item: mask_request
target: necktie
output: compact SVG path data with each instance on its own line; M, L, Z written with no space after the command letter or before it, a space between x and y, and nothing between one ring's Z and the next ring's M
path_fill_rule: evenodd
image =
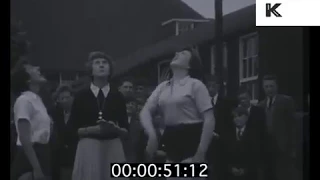
M271 109L273 101L273 97L271 97L269 98L268 109Z
M103 103L105 98L102 90L100 88L97 98L99 104L98 104L100 112L102 107L103 108L102 105L103 107Z

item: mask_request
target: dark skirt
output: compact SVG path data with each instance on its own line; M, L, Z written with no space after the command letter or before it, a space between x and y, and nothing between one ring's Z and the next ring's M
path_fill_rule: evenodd
M201 137L203 125L203 123L198 123L194 124L187 124L172 126L168 126L166 127L163 135L161 141L162 147L160 148L166 152L167 160L175 162L180 162L188 158L190 158L194 156L197 150Z
M16 154L10 169L10 179L13 180L18 180L20 176L24 175L24 174L29 172L33 172L33 169L22 147L17 145L17 149ZM50 165L51 161L50 156L50 146L48 145L38 144L34 144L33 147L41 167L42 171L46 177L50 177L51 175L51 169Z

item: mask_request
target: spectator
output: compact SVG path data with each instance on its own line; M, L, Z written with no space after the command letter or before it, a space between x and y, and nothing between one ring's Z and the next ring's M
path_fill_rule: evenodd
M73 164L73 158L75 155L73 151L69 148L70 144L65 141L69 135L68 127L71 108L73 100L73 90L68 86L59 86L54 94L57 103L53 111L52 116L54 123L54 137L56 137L52 140L53 148L53 179L58 180L69 180L71 179Z
M123 95L126 98L133 95L133 81L128 78L126 78L122 80L118 89L119 89L119 90Z
M228 103L227 98L223 95L219 94L220 86L218 82L216 77L212 75L206 77L207 83L207 87L210 95L212 106L213 106L214 114L216 121L215 130L213 134L214 136L208 150L208 155L207 153L209 163L210 163L211 172L210 177L212 179L221 179L222 173L222 169L219 169L223 166L223 162L224 162L221 158L221 147L222 143L219 137L221 135L227 131L227 127L232 123L231 110L230 103Z
M233 110L233 131L228 132L228 135L222 136L223 142L223 153L224 151L223 159L227 164L221 169L224 174L222 178L224 180L254 180L258 179L258 168L261 163L260 161L262 153L260 151L261 147L259 143L263 141L263 136L261 136L261 131L263 130L261 118L257 115L264 111L259 111L260 109L255 107L251 107L250 113L246 107L239 106ZM244 96L244 94L240 94L240 96Z
M290 179L292 180L297 178L296 173L297 171L294 167L294 162L296 154L296 121L294 117L296 109L294 101L291 97L284 95L278 93L278 86L276 77L272 75L266 75L263 79L263 86L266 98L258 104L265 109L266 115L266 128L268 135L268 143L265 150L267 152L266 156L266 165L267 179L274 180Z
M137 162L142 162L144 157L144 152L146 145L147 139L141 124L138 116L136 106L137 108L137 102L135 98L131 97L127 98L126 103L128 118L129 128L128 135L126 139L125 145L124 147L127 159L130 162L134 162L139 163Z

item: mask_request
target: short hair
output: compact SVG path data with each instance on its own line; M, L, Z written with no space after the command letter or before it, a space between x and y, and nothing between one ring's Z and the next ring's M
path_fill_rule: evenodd
M104 59L108 62L109 66L109 72L110 70L109 77L109 78L113 76L114 67L113 60L110 56L103 52L97 51L96 51L89 53L88 60L88 62L86 64L86 66L88 70L88 72L92 73L92 61L96 59L100 59L98 58Z
M277 77L274 75L268 74L270 75L265 75L263 78L263 80L272 80L276 82L277 82Z
M71 86L67 85L60 85L60 87L59 85L53 95L54 99L57 100L58 96L63 92L69 92L72 96L74 92L74 91Z
M241 85L239 88L238 92L238 96L245 93L252 97L252 93L250 89L245 85Z
M232 112L235 116L235 114L239 116L240 116L244 115L249 116L249 113L247 109L241 106L237 106L239 107L234 108Z
M122 78L119 82L119 87L123 85L124 82L129 82L133 84L134 84L133 79L129 77L126 77Z
M11 78L11 90L14 95L19 96L22 92L30 90L29 89L29 84L30 76L27 72L24 66L21 66L12 73Z

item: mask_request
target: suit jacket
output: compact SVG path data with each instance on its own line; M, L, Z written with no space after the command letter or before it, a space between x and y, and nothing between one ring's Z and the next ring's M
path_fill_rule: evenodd
M144 150L146 146L147 141L147 137L144 133L143 127L142 126L137 116L132 116L130 121L129 124L128 135L124 141L124 150L128 161L133 162L138 162L142 160L144 154Z
M272 107L273 108L272 113L272 131L270 139L271 147L275 146L276 150L285 153L290 153L296 150L296 131L297 129L296 124L297 120L295 118L295 105L294 101L291 97L284 95L279 94L275 96L275 100ZM260 107L264 108L267 113L267 102L268 102L267 98L262 101L259 104Z
M64 115L64 110L58 106L56 106L52 111L52 118L54 123L53 128L53 132L51 138L53 152L53 156L54 160L56 160L59 166L68 166L72 167L73 165L73 158L71 158L71 157L75 156L74 152L71 148L70 150L70 145L68 141L65 140L68 139L68 138L70 134L68 130L69 120L66 124L65 122Z
M215 132L219 134L223 133L228 126L232 123L231 112L232 106L230 100L225 97L218 95L218 97L215 105L213 104L214 115L215 117L216 123L215 128Z
M223 156L224 161L226 161L226 165L223 170L226 174L230 174L231 167L243 168L252 175L252 174L257 175L258 168L262 166L263 146L265 139L264 131L265 127L264 128L265 122L265 115L263 109L252 105L250 112L249 118L246 124L246 126L241 138L239 141L237 138L235 125L232 126L233 131L229 131L221 137L222 142Z

